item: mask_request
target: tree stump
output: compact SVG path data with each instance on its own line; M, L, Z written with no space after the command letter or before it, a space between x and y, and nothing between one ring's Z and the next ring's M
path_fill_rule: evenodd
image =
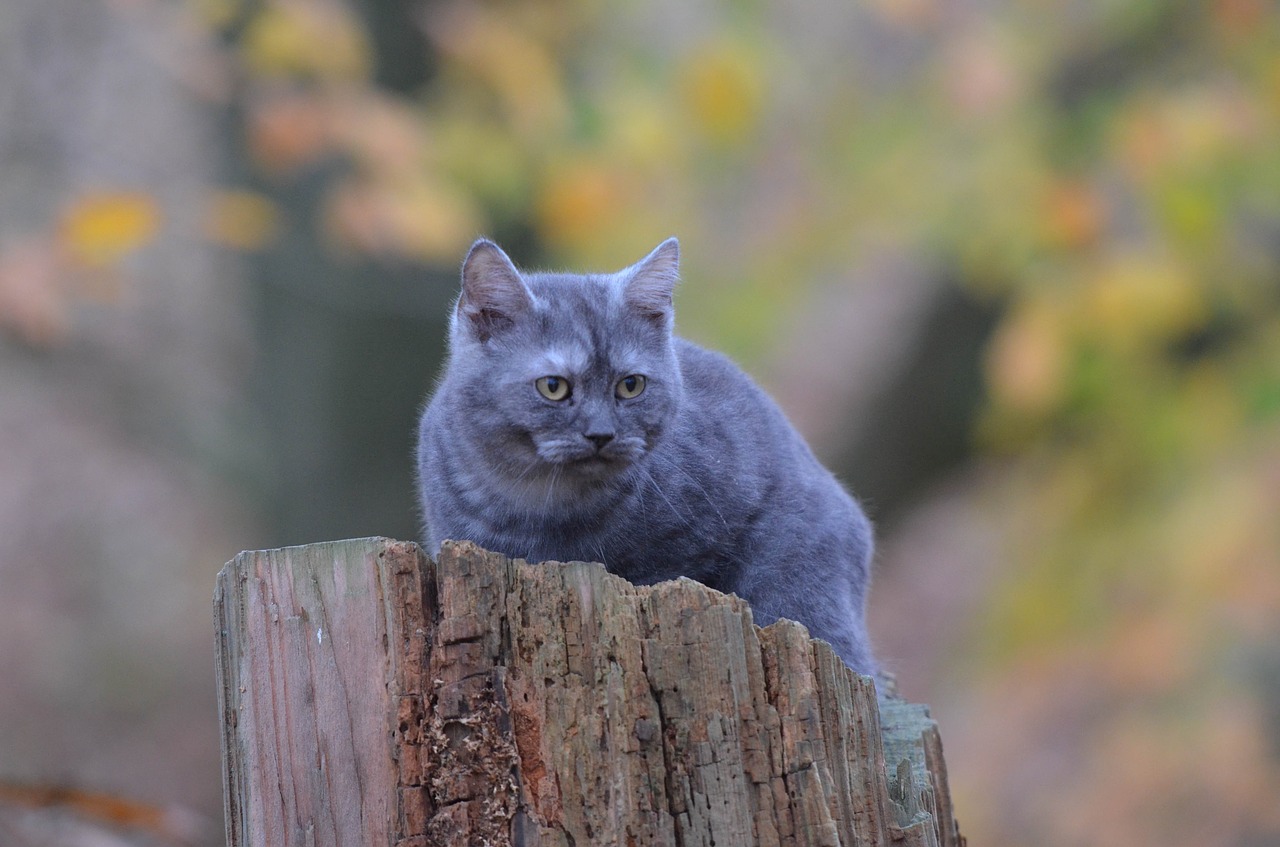
M434 563L413 543L362 539L240 554L220 573L215 594L227 836L230 847L273 845L556 845L722 845L962 845L951 807L939 735L925 707L877 697L872 679L851 673L829 648L790 620L757 629L745 602L686 579L639 588L590 563L527 565L464 543L446 543Z

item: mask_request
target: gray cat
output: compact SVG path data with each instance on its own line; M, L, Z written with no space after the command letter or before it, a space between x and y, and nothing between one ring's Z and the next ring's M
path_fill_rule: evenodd
M867 675L876 671L863 619L873 542L871 526L860 507L820 463L769 397L727 358L674 336L673 291L678 275L679 244L673 237L632 267L608 276L519 272L499 246L481 238L471 249L462 267L462 290L451 319L448 364L421 418L417 459L426 543L434 553L444 539L469 539L488 549L528 560L597 561L633 583L646 584L686 576L745 599L762 626L781 616L797 620L830 644L851 668Z

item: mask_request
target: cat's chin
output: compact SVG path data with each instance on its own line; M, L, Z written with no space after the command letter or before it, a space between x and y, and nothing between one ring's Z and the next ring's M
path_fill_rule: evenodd
M562 464L563 471L581 479L605 479L615 476L625 470L629 464L628 462L596 454L571 460Z

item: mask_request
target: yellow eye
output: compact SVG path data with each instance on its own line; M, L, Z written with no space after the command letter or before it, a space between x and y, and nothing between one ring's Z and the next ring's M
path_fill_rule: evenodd
M637 374L633 374L623 378L617 383L615 392L618 397L624 399L628 399L633 398L641 394L644 390L646 385L644 376Z
M556 376L545 376L536 380L535 384L540 394L551 401L560 401L566 399L570 393L570 383L562 377Z

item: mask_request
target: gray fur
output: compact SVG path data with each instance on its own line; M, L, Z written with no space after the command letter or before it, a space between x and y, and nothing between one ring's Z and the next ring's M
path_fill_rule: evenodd
M646 584L686 576L748 600L760 625L782 616L797 620L834 647L849 666L865 674L876 670L863 622L873 534L863 511L812 453L775 404L730 359L673 336L672 293L678 274L678 243L670 238L638 264L612 275L521 273L496 244L482 239L473 246L463 266L463 289L452 317L448 364L420 422L418 453L419 486L428 548L436 552L444 538L473 540L481 546L528 560L596 560L635 584ZM570 380L571 396L556 402L538 393L535 380L552 375ZM640 395L624 400L615 394L617 381L634 373L646 377Z

